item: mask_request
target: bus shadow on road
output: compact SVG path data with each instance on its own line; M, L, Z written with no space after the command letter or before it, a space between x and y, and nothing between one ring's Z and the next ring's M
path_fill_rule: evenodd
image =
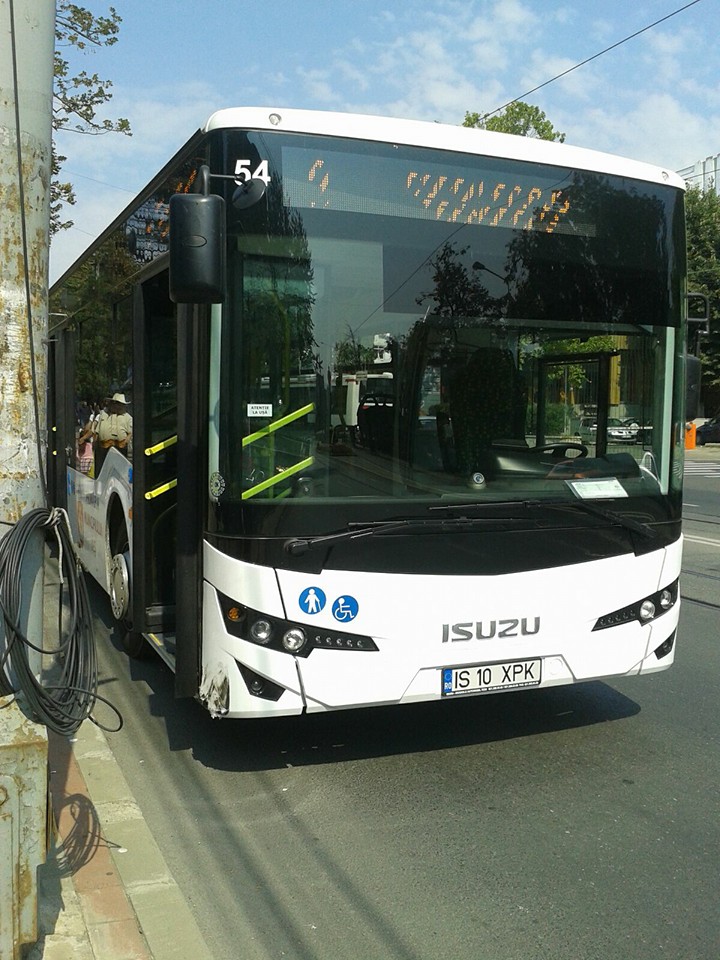
M131 673L150 687L149 707L153 715L164 721L170 750L190 750L195 758L206 767L230 770L269 770L283 767L343 762L388 756L436 751L554 733L626 719L640 713L639 704L601 680L538 690L461 697L445 701L343 710L335 712L264 720L213 720L196 701L174 699L172 674L157 657L146 661L132 663Z

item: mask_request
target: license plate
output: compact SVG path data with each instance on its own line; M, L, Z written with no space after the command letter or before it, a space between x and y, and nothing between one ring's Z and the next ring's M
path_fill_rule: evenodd
M536 659L477 665L455 668L443 668L442 673L442 696L449 696L509 689L539 685L541 681L541 673L542 659Z

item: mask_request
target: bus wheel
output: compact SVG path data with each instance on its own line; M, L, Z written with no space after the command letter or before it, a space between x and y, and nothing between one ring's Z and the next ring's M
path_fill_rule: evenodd
M110 567L110 597L112 612L115 619L121 621L126 619L130 609L130 586L129 553L119 553L112 556Z
M133 629L131 617L131 597L132 593L130 569L130 555L127 535L124 528L115 542L115 553L111 556L109 576L110 599L113 616L116 621L116 635L124 652L132 659L143 659L150 655L150 648L143 635Z

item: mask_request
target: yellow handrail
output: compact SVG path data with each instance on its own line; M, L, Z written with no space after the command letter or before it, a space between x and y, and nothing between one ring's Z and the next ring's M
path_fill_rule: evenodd
M242 497L243 500L248 499L307 467L310 467L314 462L314 457L311 456L293 466L281 471L269 478L243 492Z
M161 441L153 446L146 448L144 452L146 456L151 456L177 443L178 439L177 434L165 440Z
M177 479L174 479L152 490L148 491L144 494L145 499L150 500L167 492L177 486Z
M245 447L258 440L268 436L279 429L312 412L316 406L313 402L286 415L278 420L257 431L242 438L242 446Z

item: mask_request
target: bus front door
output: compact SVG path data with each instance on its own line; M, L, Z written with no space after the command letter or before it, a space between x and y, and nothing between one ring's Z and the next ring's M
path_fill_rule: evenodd
M175 585L175 563L177 528L177 446L178 437L177 374L177 330L173 306L167 294L167 273L162 272L145 281L135 292L135 338L133 388L134 473L133 478L133 629L150 637L162 656L173 666L176 592Z

